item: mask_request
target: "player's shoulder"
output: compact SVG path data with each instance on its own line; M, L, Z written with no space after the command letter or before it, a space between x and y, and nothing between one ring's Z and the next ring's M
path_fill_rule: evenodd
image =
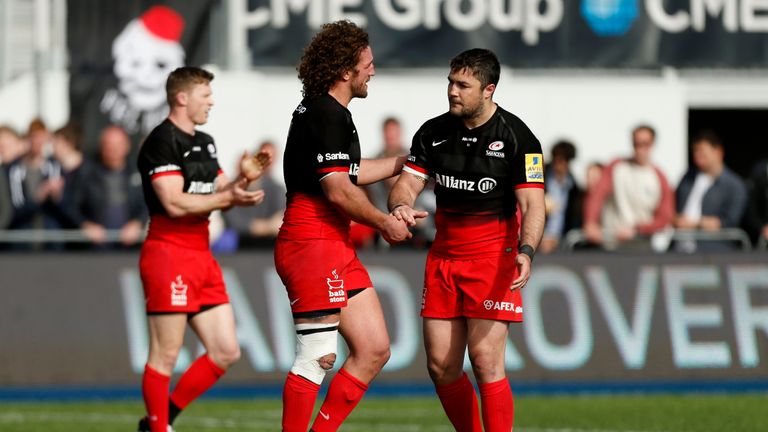
M195 134L196 141L205 144L214 143L214 141L213 137L209 134L205 132L196 129Z
M451 129L456 127L458 119L449 112L447 112L432 118L423 123L418 132L419 134L426 135L433 135L443 133Z
M173 139L174 129L175 127L170 120L166 119L156 126L147 136L144 141L144 145L145 144L149 143L154 144L161 142L171 142Z
M498 105L495 117L497 121L509 128L514 132L525 131L529 132L531 130L526 123L518 116L510 112Z
M151 155L165 154L174 149L173 141L174 143L175 126L167 119L166 119L152 130L143 141L138 156L140 160Z

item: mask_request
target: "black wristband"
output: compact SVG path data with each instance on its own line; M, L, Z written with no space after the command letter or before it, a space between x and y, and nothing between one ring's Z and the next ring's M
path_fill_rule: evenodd
M531 245L527 244L523 244L518 247L518 254L524 254L528 256L529 256L530 260L533 261L535 250Z

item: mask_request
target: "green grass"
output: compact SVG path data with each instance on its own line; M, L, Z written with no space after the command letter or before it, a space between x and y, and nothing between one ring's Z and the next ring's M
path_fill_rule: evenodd
M747 395L653 396L602 396L516 397L515 432L691 432L720 431L737 432L768 431L768 396L760 394ZM40 403L0 403L0 432L72 432L133 431L144 408L139 401L124 402ZM340 431L358 431L435 432L452 430L436 398L371 398L364 400L342 427ZM281 411L280 401L271 399L250 400L204 400L194 403L176 422L177 432L246 431L279 431Z

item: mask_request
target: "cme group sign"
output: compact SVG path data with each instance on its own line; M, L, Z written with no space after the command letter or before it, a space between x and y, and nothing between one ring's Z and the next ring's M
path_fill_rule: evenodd
M366 28L370 33L378 64L385 66L444 66L449 58L464 49L480 45L495 50L505 64L513 66L594 66L598 67L719 66L743 67L767 64L758 36L768 32L768 4L760 0L439 0L264 0L258 1L234 0L230 12L230 39L236 51L249 50L253 65L277 64L294 65L301 54L301 48L323 23L343 19L350 20ZM714 54L729 50L738 51L724 58ZM696 50L696 44L708 49ZM278 44L288 50L276 49Z

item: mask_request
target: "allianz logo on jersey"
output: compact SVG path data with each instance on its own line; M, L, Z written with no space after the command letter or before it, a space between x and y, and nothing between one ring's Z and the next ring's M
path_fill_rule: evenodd
M215 186L213 182L192 181L186 193L197 194L212 194L215 190Z
M453 189L457 189L469 191L478 191L482 193L488 193L496 187L497 183L493 178L486 177L476 182L472 180L467 180L458 178L451 175L437 174L436 172L435 176L435 180L437 184L443 187Z
M350 158L349 154L340 152L336 153L327 153L323 155L319 153L317 157L318 162L323 162L323 160L349 160Z

